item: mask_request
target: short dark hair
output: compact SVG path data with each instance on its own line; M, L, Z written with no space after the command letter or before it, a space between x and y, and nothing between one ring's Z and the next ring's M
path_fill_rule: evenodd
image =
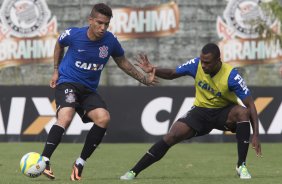
M94 5L90 14L90 17L95 17L95 13L97 12L106 16L110 18L112 17L112 9L107 5L103 3L99 3Z
M213 58L220 58L220 50L218 46L216 44L212 43L209 43L205 45L202 49L202 53L204 54L213 53L211 54L215 57Z

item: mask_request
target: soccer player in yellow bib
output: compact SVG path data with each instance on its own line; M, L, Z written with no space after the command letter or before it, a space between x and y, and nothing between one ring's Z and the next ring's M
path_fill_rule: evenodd
M133 180L143 170L152 164L160 160L172 146L182 141L196 136L200 136L208 134L214 129L218 129L224 131L231 131L236 133L238 154L238 160L236 168L237 173L241 179L250 179L251 176L246 166L246 159L249 146L250 130L251 123L253 131L252 142L252 146L255 150L257 156L261 156L261 147L259 139L258 121L258 117L254 101L249 90L240 74L231 66L221 61L220 55L220 51L217 45L212 43L207 43L202 49L201 56L190 60L174 69L168 69L155 67L150 63L146 55L139 55L137 65L146 73L150 72L155 68L157 76L163 79L170 80L184 76L192 76L195 80L196 96L193 107L173 124L168 133L159 141L152 146L133 168L120 177L121 180ZM239 105L237 101L237 96L243 102L244 106Z

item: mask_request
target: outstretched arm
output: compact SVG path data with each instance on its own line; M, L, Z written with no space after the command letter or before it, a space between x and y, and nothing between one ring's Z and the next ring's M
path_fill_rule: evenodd
M59 76L58 75L58 68L61 61L64 55L64 47L60 45L58 41L57 41L55 46L54 53L54 71L51 79L49 84L51 88L55 88L56 86L57 81Z
M139 67L145 72L147 73L153 71L154 67L155 68L156 72L155 75L163 79L171 80L183 76L179 74L177 74L175 69L161 68L155 67L151 64L147 56L148 55L143 54L139 54L137 58L136 59L137 63L135 65Z
M121 69L126 73L140 82L148 86L152 86L158 83L158 82L155 76L155 68L146 75L144 75L140 72L129 62L125 56L120 56L122 57L115 57L113 58L114 60Z
M247 107L250 112L250 119L253 131L252 143L252 147L255 149L257 156L262 156L261 149L260 141L259 140L258 136L259 136L258 119L257 111L255 106L253 98L250 95L243 100L242 101L246 107Z

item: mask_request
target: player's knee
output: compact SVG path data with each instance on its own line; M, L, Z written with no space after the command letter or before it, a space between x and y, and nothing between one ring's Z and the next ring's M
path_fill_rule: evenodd
M62 107L64 108L60 108L57 112L57 124L62 127L65 128L67 128L71 122L74 116L75 112L75 110L73 108L69 107Z
M110 120L110 116L109 113L105 113L101 114L94 119L94 123L101 127L105 128L107 127Z
M110 115L108 111L104 109L100 108L99 109L95 109L89 112L88 113L88 117L96 124L100 127L105 128L107 128L108 124L110 120Z
M110 116L107 114L103 115L105 116L100 117L97 121L98 123L106 125L108 124L110 120Z
M59 116L57 120L57 124L62 127L65 128L67 128L71 122L73 118L73 116L69 116L65 115L66 116Z
M245 121L249 121L250 119L250 112L248 108L241 107L238 111L237 116L237 120L238 122Z
M181 141L179 136L177 136L177 134L173 132L170 132L164 136L164 140L167 144L171 146Z

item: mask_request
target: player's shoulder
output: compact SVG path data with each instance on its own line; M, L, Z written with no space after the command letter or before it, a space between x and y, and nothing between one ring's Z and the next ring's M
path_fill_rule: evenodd
M68 38L72 37L75 33L77 29L76 27L70 27L68 28L67 28L61 33L59 37L59 41L66 40Z
M232 66L228 69L230 70L229 77L233 78L237 75L240 75L237 68L235 68Z
M79 33L83 33L87 32L88 27L72 27L68 29L71 29L72 34Z
M66 28L61 34L61 38L63 35L63 37L68 36L70 36L80 31L80 28L78 27L70 27Z
M189 75L195 78L197 72L200 59L201 58L195 57L197 58L193 58L185 61L186 62L182 64L177 66L176 69L176 73L181 74Z
M85 33L86 32L88 28L86 27L70 27L64 30L70 33L68 34L74 35L72 34Z
M245 83L243 78L240 74L238 70L238 69L233 67L229 74L228 81L229 84L234 84L232 85L236 84L234 85L241 84L243 82Z
M223 62L222 63L221 71L222 69L226 75L227 74L231 75L235 72L236 73L237 70L233 67L235 66L230 65L229 63ZM236 70L236 71L232 71L235 70Z
M200 61L200 57L196 57L190 60L193 60L195 64L198 64Z
M197 58L193 58L188 60L187 59L185 63L179 66L179 68L186 67L192 65L198 66L200 59L199 57L195 57Z

